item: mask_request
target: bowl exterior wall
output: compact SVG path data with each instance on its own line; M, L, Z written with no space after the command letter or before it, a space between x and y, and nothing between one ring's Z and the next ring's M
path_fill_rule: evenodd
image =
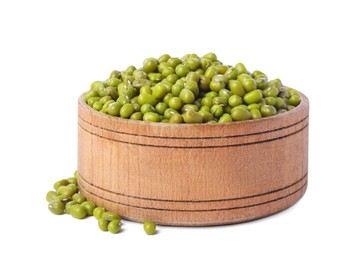
M309 105L307 97L302 94L302 103L293 110L270 118L221 124L170 124L141 122L112 117L95 111L86 105L80 96L78 107L78 178L80 190L88 199L109 210L116 211L124 218L137 221L152 220L159 224L182 226L202 226L228 224L248 221L270 215L285 209L297 202L303 195L307 187L308 165L308 125Z

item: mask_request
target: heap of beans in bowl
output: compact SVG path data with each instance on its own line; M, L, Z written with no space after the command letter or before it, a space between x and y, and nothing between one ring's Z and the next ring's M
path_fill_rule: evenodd
M280 79L269 80L267 75L259 70L249 71L244 64L226 65L219 61L215 53L208 53L202 56L195 54L187 54L180 58L165 54L157 58L145 58L141 66L137 67L132 65L123 70L113 70L108 79L101 81L96 81L91 84L90 90L84 93L84 99L88 105L97 111L113 116L134 120L141 120L149 122L176 123L225 123L235 121L249 120L272 116L280 113L284 113L296 107L300 102L300 97L297 91L283 85Z

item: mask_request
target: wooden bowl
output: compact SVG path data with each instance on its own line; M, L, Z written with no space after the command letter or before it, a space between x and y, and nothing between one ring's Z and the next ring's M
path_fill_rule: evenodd
M307 187L308 161L308 135L309 103L307 97L301 94L302 101L299 106L289 112L263 119L221 124L171 124L136 121L109 116L91 109L80 96L78 106L78 179L81 193L88 199L109 210L118 212L123 218L141 222L149 219L161 225L187 226L203 226L218 225L248 221L270 215L290 207L302 197Z

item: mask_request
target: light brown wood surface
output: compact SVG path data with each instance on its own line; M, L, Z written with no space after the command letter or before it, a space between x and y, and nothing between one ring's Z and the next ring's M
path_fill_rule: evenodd
M159 224L182 226L198 226L217 225L242 222L264 217L288 208L300 199L306 191L308 171L308 137L309 103L307 98L301 93L302 103L293 110L279 115L263 119L221 124L170 124L135 121L110 116L95 111L85 104L84 99L80 97L78 107L78 166L80 191L90 200L107 209L118 212L123 218L139 221L151 220Z

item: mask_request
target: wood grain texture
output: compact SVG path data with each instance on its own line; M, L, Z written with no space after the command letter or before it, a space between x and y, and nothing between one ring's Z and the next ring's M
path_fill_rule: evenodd
M152 123L128 120L109 116L95 111L86 105L82 97L78 100L78 179L81 193L98 205L117 212L124 218L137 221L152 220L159 224L183 226L197 226L218 225L248 221L276 213L292 205L302 197L307 187L308 165L308 129L309 103L307 98L301 93L302 103L293 110L270 118L221 124L174 124Z

